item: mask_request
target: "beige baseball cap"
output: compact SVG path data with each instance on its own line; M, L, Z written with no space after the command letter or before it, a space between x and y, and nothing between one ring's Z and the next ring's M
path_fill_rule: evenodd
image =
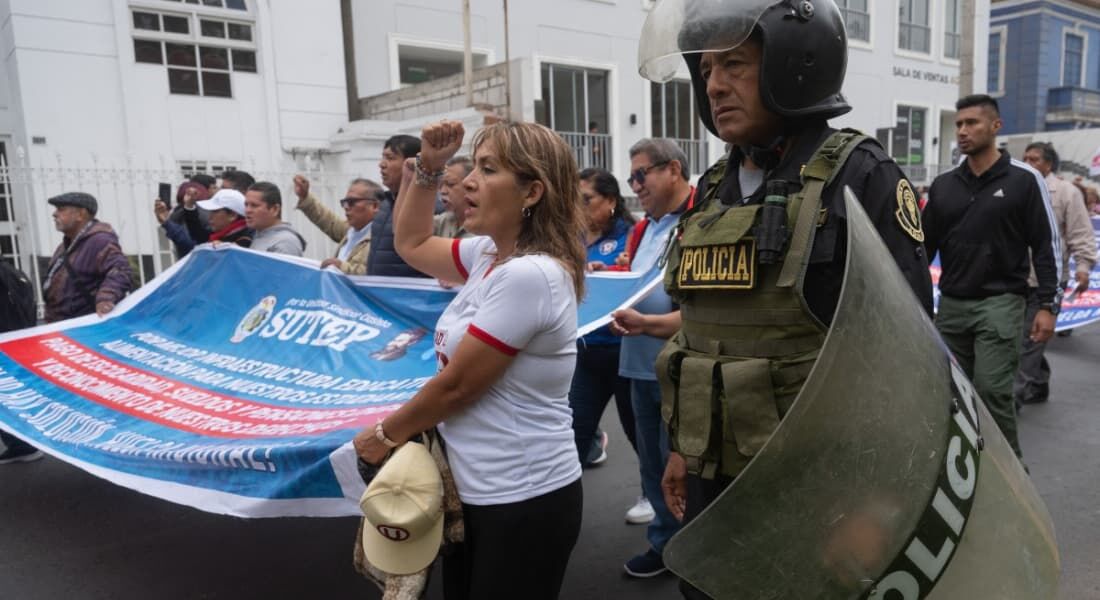
M399 447L379 471L362 496L360 506L367 522L363 528L362 544L366 557L371 564L387 573L399 575L416 573L430 565L438 553L442 538L443 520L443 484L438 468L428 449L422 444L411 442Z

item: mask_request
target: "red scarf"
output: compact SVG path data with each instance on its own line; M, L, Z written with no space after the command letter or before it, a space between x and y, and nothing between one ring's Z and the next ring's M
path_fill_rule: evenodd
M226 237L242 230L246 228L246 222L243 217L239 217L229 225L221 230L211 233L209 237L209 241L218 241Z

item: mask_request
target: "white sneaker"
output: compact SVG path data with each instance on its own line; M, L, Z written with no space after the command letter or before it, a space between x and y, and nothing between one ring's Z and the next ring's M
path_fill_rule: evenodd
M626 512L625 521L630 524L647 524L655 518L655 513L648 499L643 496L639 496L636 503Z
M588 464L591 466L595 466L604 463L608 459L608 455L606 451L609 442L609 438L606 432L601 431L599 443L600 445L600 454Z

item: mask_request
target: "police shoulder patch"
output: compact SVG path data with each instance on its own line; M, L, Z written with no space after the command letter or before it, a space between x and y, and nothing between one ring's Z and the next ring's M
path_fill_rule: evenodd
M896 193L897 207L895 214L900 225L907 234L917 242L924 242L924 236L922 228L920 208L915 194L907 179L901 178L898 183Z

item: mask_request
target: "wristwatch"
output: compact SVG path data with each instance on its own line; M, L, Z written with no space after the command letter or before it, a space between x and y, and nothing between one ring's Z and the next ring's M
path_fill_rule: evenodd
M383 429L383 425L382 421L378 421L375 427L375 437L382 443L386 446L390 448L394 448L398 446L398 444L387 437Z
M1059 305L1051 302L1044 302L1039 304L1039 310L1046 310L1052 314L1057 316Z

